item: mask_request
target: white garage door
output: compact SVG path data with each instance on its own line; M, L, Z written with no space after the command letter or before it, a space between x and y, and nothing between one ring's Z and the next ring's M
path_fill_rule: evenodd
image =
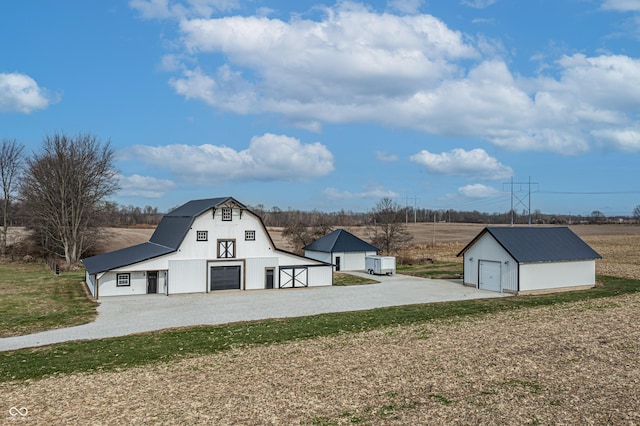
M501 292L501 262L480 260L479 267L479 288L492 291Z

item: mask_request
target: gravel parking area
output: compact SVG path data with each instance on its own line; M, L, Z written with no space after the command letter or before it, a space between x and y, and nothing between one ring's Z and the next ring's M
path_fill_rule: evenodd
M274 318L295 317L325 313L372 309L382 307L456 300L501 297L506 295L463 286L459 281L433 280L400 275L375 277L381 282L377 284L341 287L324 287L247 291L224 291L205 294L192 294L167 296L154 295L106 297L100 299L99 314L95 322L75 327L54 330L28 335L0 339L0 351L39 346L67 341L112 337L176 327L218 324Z

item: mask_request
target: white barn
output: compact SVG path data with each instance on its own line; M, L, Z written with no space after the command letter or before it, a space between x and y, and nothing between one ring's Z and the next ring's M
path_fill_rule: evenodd
M593 287L595 283L595 260L602 257L567 227L487 227L476 236L458 255L464 258L464 284L478 288L500 292L517 293Z
M230 197L190 201L165 215L148 242L119 250L83 259L86 270L86 284L94 297L157 293L166 294L193 293L229 289L241 290L322 286L332 285L332 265L284 251L276 248L260 217L236 200Z
M304 247L305 256L328 263L333 264L336 271L360 271L365 270L365 260L366 256L376 255L379 251L379 249L343 229L338 229Z

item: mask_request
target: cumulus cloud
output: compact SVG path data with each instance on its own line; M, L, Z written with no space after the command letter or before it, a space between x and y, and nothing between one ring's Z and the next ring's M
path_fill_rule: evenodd
M252 138L247 149L239 151L229 147L209 144L196 146L188 145L149 146L137 145L124 150L120 156L122 160L138 159L146 163L169 169L176 176L187 181L201 184L216 185L221 182L262 180L279 181L304 181L331 173L334 169L332 153L323 145L317 142L304 144L297 139L283 135L266 134Z
M488 155L488 153L482 149L474 149L470 151L466 151L463 149L458 148L450 151L437 154L424 150L410 157L410 160L424 166L429 172L452 176L466 176L481 179L487 179L496 180L508 178L514 174L511 168L502 164L496 159Z
M481 184L471 184L458 188L458 196L465 198L472 199L491 198L498 197L504 195L503 192L495 188L491 187Z
M604 142L604 145L608 145L620 150L628 152L640 152L640 128L625 128L621 129L606 129L594 131L594 136L600 141Z
M135 174L129 176L119 175L118 177L120 189L120 195L128 197L161 198L170 190L174 189L178 186L173 181L166 179L160 179L153 177Z
M28 114L36 110L46 108L54 100L50 99L45 90L39 87L36 81L27 75L19 73L0 73L0 112L16 112Z
M282 118L285 123L316 131L326 123L372 122L394 127L415 129L429 134L480 138L509 150L551 151L568 155L580 154L592 148L597 134L615 127L626 128L639 120L640 60L624 55L587 56L583 54L564 56L546 66L539 75L528 77L513 73L509 66L508 54L500 43L479 35L473 37L451 29L441 20L428 14L399 15L391 12L402 7L409 11L419 1L401 0L387 2L390 11L378 12L367 6L352 2L341 2L323 9L321 17L314 20L296 16L287 21L262 15L246 16L205 17L194 1L134 0L132 4L174 14L178 6L191 10L178 20L178 44L181 52L163 58L163 67L173 73L169 83L176 93L188 99L204 102L213 108L240 114L273 114ZM602 6L620 10L633 8L637 1L608 0ZM465 4L475 7L490 7L492 0L467 0ZM219 11L225 2L203 3Z

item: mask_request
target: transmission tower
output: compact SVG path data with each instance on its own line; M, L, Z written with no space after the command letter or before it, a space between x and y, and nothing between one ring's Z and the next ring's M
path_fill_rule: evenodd
M510 185L511 199L511 226L514 226L514 213L515 209L522 207L522 208L528 216L528 225L531 226L531 199L532 185L538 185L538 182L531 182L530 176L527 182L514 182L513 177L511 177L511 181L508 183L503 183L503 185Z

